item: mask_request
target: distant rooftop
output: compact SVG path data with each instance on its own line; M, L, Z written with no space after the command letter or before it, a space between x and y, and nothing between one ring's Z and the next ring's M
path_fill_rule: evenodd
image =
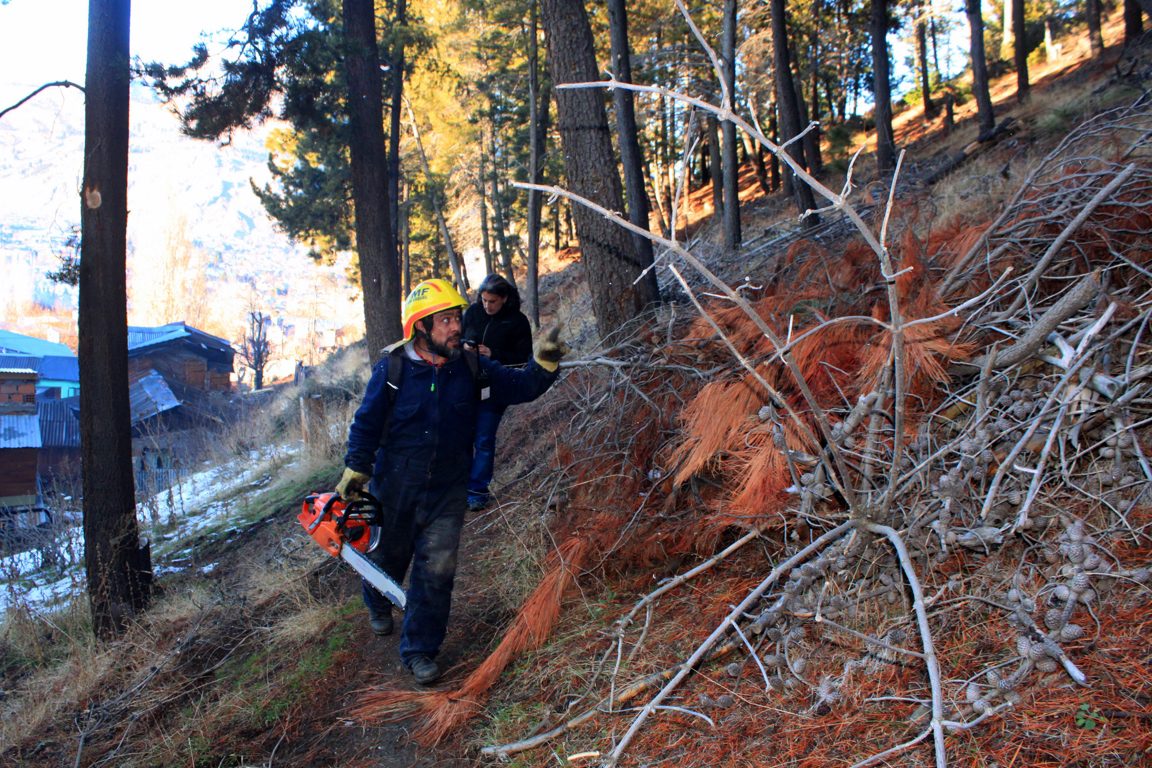
M29 355L38 357L53 356L74 357L74 353L66 345L20 334L10 331L0 329L0 353L23 355Z
M205 347L233 352L230 342L224 339L213 336L190 326L183 322L174 322L162 326L152 327L128 326L128 349L130 355L140 350L178 340L187 340Z

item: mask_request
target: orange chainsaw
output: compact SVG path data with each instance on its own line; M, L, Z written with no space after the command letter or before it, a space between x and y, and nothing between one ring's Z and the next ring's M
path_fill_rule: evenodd
M345 500L338 494L330 492L306 496L298 519L312 539L331 555L344 560L378 591L399 608L405 609L406 597L402 588L370 559L365 554L374 550L378 542L383 519L379 502L368 493L355 499Z

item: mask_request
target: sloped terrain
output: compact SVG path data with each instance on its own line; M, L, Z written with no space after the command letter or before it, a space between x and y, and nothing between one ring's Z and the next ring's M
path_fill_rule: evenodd
M1149 620L1149 304L1152 300L1152 110L1146 97L1152 69L1144 49L1083 69L1046 107L1041 93L1015 113L1016 131L929 186L914 187L973 139L964 125L946 139L925 128L926 151L909 156L894 204L868 192L849 199L864 229L831 210L821 231L800 233L785 201L748 194L747 245L737 260L721 253L702 224L682 252L670 252L660 280L672 301L598 349L580 345L561 382L539 402L511 410L502 429L495 506L468 519L442 683L420 690L397 667L394 639L369 633L353 575L302 538L294 518L301 497L338 477L334 451L248 495L250 522L198 544L196 558L211 570L160 580L166 593L126 641L91 649L77 626L31 619L41 659L5 624L4 700L7 741L0 756L17 765L217 766L584 765L1138 765L1149 761L1152 671L1143 629ZM573 269L546 278L549 316L566 320L573 339L587 340L587 306ZM338 435L349 383L322 385ZM290 409L271 430L295 424ZM706 190L694 200L703 222Z

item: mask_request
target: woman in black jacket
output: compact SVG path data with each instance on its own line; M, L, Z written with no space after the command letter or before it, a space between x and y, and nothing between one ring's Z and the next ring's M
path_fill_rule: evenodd
M518 366L527 362L532 356L532 331L528 319L520 310L520 298L515 286L498 274L489 274L478 288L477 300L466 309L463 319L463 344L474 346L480 355L489 357L504 365ZM477 419L473 459L468 487L468 507L472 510L483 509L490 501L489 484L493 477L497 430L506 406L481 401Z

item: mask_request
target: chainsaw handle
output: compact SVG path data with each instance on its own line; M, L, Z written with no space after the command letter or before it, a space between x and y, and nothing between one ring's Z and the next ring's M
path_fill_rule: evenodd
M355 498L346 500L347 502L343 512L337 520L337 528L344 531L347 521L355 519L363 520L370 525L380 525L382 521L382 507L380 501L373 495L365 491L360 491ZM340 498L338 494L334 494L324 508L327 510L328 506Z

